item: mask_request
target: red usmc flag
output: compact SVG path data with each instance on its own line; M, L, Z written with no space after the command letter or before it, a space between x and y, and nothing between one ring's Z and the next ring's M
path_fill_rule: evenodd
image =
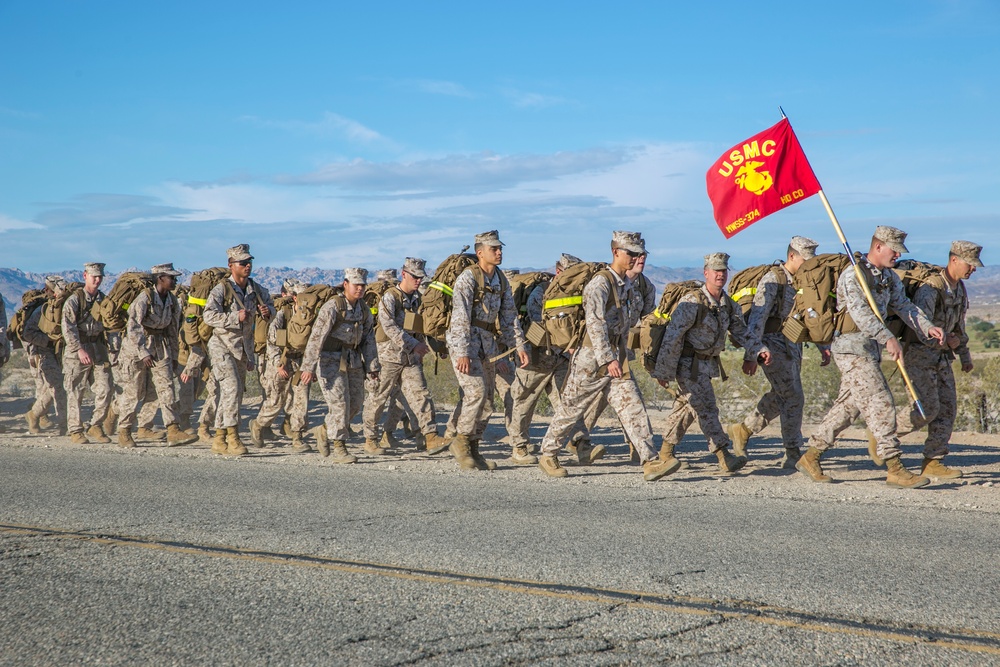
M706 176L708 196L712 202L715 220L727 239L768 215L817 193L821 188L787 119L782 119L779 123L729 150L712 165Z

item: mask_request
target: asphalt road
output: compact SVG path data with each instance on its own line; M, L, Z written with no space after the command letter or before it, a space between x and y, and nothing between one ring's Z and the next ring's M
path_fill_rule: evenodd
M889 490L862 462L862 449L845 448L830 473L853 481L816 486L763 460L736 477L720 477L688 447L692 468L662 482L647 484L622 455L563 480L548 480L536 469L503 468L491 473L460 472L448 460L365 458L350 467L267 449L241 460L213 457L204 447L119 449L107 446L71 447L65 439L0 436L0 664L346 664L357 665L657 664L1000 665L1000 509L997 449L968 449L974 473L962 481L918 491Z

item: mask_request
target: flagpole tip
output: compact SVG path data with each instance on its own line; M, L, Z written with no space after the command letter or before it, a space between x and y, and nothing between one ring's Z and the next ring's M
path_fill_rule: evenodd
M781 106L779 104L779 111L783 119L786 119L787 117Z

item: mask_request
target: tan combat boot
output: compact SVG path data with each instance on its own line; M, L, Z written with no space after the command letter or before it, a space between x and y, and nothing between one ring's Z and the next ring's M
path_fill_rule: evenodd
M885 465L885 461L877 455L877 440L870 430L866 429L865 433L868 441L868 454L873 463L878 467L882 467Z
M102 424L105 435L114 432L116 432L118 424L118 416L113 407L110 407Z
M163 441L166 437L166 433L163 431L158 431L146 428L138 428L135 437L140 440L153 441Z
M672 457L670 459L664 460L659 458L650 460L643 464L643 476L645 481L655 481L663 477L671 474L679 470L681 466L680 461Z
M687 465L675 457L674 452L675 444L663 441L658 456L659 460L666 462L672 465L676 462L676 468L665 474L671 474L676 471L687 467Z
M290 439L294 439L295 433L292 429L290 421L287 417L282 424L280 429L283 434ZM299 435L301 436L301 432Z
M366 453L376 456L386 455L387 454L386 450L380 447L378 442L373 439L366 438L363 448Z
M533 465L538 463L538 458L529 452L526 446L514 446L512 452L510 459L515 465Z
M308 453L313 451L311 447L303 441L301 432L292 432L292 449L294 453ZM327 448L327 455L329 454L329 450Z
M123 428L118 430L118 446L125 448L135 448L137 445L133 438L129 428Z
M212 442L212 435L210 429L208 425L200 422L197 433L199 440L207 443Z
M463 469L472 470L477 469L477 465L471 454L470 447L470 439L464 435L456 435L450 442L449 449L459 467Z
M89 439L95 442L106 444L111 442L111 440L105 433L100 424L95 424L90 427L86 433Z
M378 446L384 449L389 449L401 446L400 441L390 432L384 431Z
M38 425L40 429L44 430L48 430L54 427L55 424L45 413L38 418ZM111 431L105 430L105 433L113 432Z
M728 448L722 448L715 451L719 462L720 471L724 473L733 473L744 467L747 462L746 457L740 456L735 456L729 452Z
M189 434L183 431L175 424L172 424L167 426L166 437L168 447L173 447L185 445L193 443L198 440L198 436Z
M426 448L426 453L429 455L436 455L448 450L452 439L444 437L435 433L429 433L424 436Z
M317 449L321 456L326 457L330 457L330 449L325 425L321 424L311 431L316 439L317 443Z
M227 448L226 437L227 429L215 429L215 435L212 441L211 451L216 454L223 455L227 454Z
M799 471L811 478L813 482L822 483L832 483L832 478L824 474L820 462L822 452L814 447L810 447L805 454L801 456L795 467Z
M886 484L891 487L896 488L920 488L928 485L931 481L926 477L917 475L911 472L902 465L899 455L885 461L887 472Z
M728 432L733 442L733 453L738 457L747 457L747 446L749 439L752 435L750 431L743 422L729 425Z
M237 456L247 455L248 451L244 444L241 440L238 431L238 427L230 427L226 429L226 434L227 454Z
M942 460L924 458L921 469L921 475L928 477L933 477L939 479L954 479L962 477L963 474L961 470L949 468L943 464Z
M561 466L557 456L541 455L538 465L543 472L550 477L557 478L567 477L568 473L566 469Z
M469 444L470 454L478 470L492 470L496 469L496 462L486 460L479 452L480 438L469 438Z
M72 443L77 444L89 444L89 441L82 431L77 431L70 434L70 439Z
M343 440L334 440L332 446L332 453L331 462L339 464L352 464L357 462L357 458L349 453Z
M641 463L641 458L639 453L632 442L626 438L626 442L629 448L629 453L630 463Z
M264 443L262 431L260 424L258 423L256 419L250 419L250 439L253 446L260 448L264 448Z
M39 419L31 409L23 415L23 416L28 426L29 433L34 434L40 434L41 432Z
M578 464L582 466L590 465L596 461L604 457L606 449L603 445L591 446L590 440L580 440L577 444L577 451L576 453Z
M784 469L795 469L798 462L802 456L801 451L798 447L785 448L785 454L781 461L781 467Z

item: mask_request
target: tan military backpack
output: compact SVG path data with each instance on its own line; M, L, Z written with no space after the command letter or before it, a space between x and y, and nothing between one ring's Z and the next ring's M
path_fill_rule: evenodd
M13 349L21 349L23 345L23 334L26 323L37 309L43 306L48 297L44 288L27 290L22 296L22 307L14 313L8 325L7 334Z

